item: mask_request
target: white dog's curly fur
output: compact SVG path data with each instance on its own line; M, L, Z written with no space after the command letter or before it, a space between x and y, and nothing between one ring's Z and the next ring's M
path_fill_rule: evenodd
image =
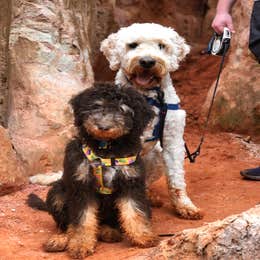
M108 60L112 70L118 71L116 76L115 83L122 85L133 85L146 96L152 97L156 94L151 86L159 86L164 92L165 98L165 102L171 104L178 104L180 101L173 86L169 73L178 69L179 64L190 51L190 47L186 44L184 39L174 30L154 23L135 23L128 27L121 28L118 32L110 35L101 43L101 50ZM168 110L165 122L163 140L164 146L161 151L157 141L144 143L143 152L149 178L149 183L160 177L160 172L165 171L167 177L171 202L178 213L185 218L198 219L202 217L201 211L192 202L187 195L184 174L184 159L185 153L183 135L184 131L186 114L184 110L180 109L176 110ZM148 128L144 135L144 139L152 135L153 127L158 121L157 117ZM158 109L154 106L154 111L158 115ZM145 68L142 67L142 60L144 58Z

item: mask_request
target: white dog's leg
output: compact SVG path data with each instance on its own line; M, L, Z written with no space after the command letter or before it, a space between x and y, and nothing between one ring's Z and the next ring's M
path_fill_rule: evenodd
M166 166L169 169L166 172L169 190L171 201L173 205L179 214L185 218L192 219L198 219L202 218L202 213L200 209L195 206L187 195L186 190L186 186L184 177L185 173L184 168L184 164L185 150L183 137L184 131L186 114L184 110L179 109L177 110L168 110L167 115L165 121L165 125L163 139L163 153ZM179 99L172 84L171 80L168 74L163 82L165 93L165 99L167 103L178 103Z
M202 214L199 208L195 206L187 195L186 190L186 186L184 177L185 173L184 168L184 160L185 152L183 136L184 129L185 123L185 116L186 114L184 110L179 109L175 111L167 111L167 117L165 123L164 137L163 139L164 145L163 152L166 165L167 165L168 171L166 171L167 178L169 190L171 201L176 210L179 214L185 218L192 219L198 219L202 218Z

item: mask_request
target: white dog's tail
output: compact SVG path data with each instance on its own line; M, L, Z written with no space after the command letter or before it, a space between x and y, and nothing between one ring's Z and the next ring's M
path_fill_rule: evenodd
M63 172L61 171L57 172L53 172L44 174L39 174L29 177L29 182L33 184L37 184L45 186L51 185L51 184L60 179L61 179Z

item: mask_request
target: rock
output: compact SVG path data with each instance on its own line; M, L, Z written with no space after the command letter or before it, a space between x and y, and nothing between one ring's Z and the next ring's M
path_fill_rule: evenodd
M109 65L107 60L104 55L100 51L100 45L101 41L105 39L110 33L115 32L119 29L119 24L115 20L116 11L114 13L114 5L112 1L108 0L102 0L104 1L97 0L99 1L95 1L95 4L92 10L91 26L92 30L90 30L91 54L92 63L93 69L95 73L95 79L98 81L113 81L115 77L115 73L109 69Z
M213 127L219 127L224 130L229 131L234 131L242 133L257 134L259 135L260 131L260 116L259 109L260 77L260 67L257 61L253 57L248 48L248 41L250 17L251 14L253 1L237 1L233 9L234 27L236 32L233 36L231 42L231 48L229 51L229 56L225 63L225 67L222 73L213 109L213 113L211 119ZM205 106L205 110L208 108L212 93L215 84L214 82L208 96Z
M12 4L12 17L9 41L10 64L9 87L9 96L10 102L8 110L8 126L13 145L27 167L28 174L60 169L62 165L64 145L72 134L72 120L70 108L68 102L73 95L90 86L94 80L88 53L89 43L88 36L88 19L86 15L89 11L91 1L61 1L39 0L35 2L15 0Z
M140 256L134 256L134 259L216 259L260 259L260 204L249 210L237 215L233 215L222 220L210 223L198 228L192 229L187 229L179 232L172 238L162 241L158 247L152 249Z
M170 26L174 28L183 36L184 36L189 43L192 43L198 39L201 35L201 26L206 6L205 1L201 0L185 1L174 1L170 0L162 1L150 1L152 0L138 1L134 0L130 1L124 1L118 0L115 4L115 19L120 26L127 26L134 22L152 22L159 23L166 26Z
M19 159L18 158L16 153L12 146L7 132L4 128L0 126L0 145L1 149L0 158L0 196L15 191L19 189L26 183L27 183L27 179L25 173L25 171Z
M193 46L199 42L204 44L209 40L205 37L202 37L202 26L207 6L205 0L181 1L176 1L168 0L162 1L146 0L142 1L138 0L120 0L112 1L106 0L104 1L97 1L96 8L96 19L94 34L96 34L99 42L105 38L111 33L117 31L119 27L127 26L135 22L152 22L175 28L187 41L187 42ZM96 79L101 80L113 80L116 73L112 73L107 62L102 55L98 54L93 61L93 67Z
M6 0L2 1L0 1L0 53L0 123L1 125L6 124L7 99L7 93L8 95L7 86L7 56L8 40L9 26L10 28L11 5L10 1Z

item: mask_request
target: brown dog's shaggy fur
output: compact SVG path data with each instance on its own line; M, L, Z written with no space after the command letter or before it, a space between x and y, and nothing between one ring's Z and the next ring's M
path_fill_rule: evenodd
M150 208L146 197L145 186L145 174L139 154L141 147L140 137L144 129L153 116L153 112L141 95L131 88L124 88L99 84L94 87L86 90L72 99L71 103L74 111L75 125L78 130L78 136L67 145L65 153L64 166L64 171L62 179L55 183L48 193L46 203L48 212L52 215L61 233L51 237L45 245L46 251L61 251L67 249L70 255L75 258L81 258L93 253L98 236L101 240L108 242L121 241L121 230L123 230L132 243L142 247L152 246L156 240L151 228L150 219ZM136 160L129 165L119 166L102 166L104 185L114 191L110 195L100 194L97 190L97 178L93 172L96 165L100 165L99 159L90 162L81 149L86 144L99 158L122 158L137 155ZM28 202L32 206L33 202Z

